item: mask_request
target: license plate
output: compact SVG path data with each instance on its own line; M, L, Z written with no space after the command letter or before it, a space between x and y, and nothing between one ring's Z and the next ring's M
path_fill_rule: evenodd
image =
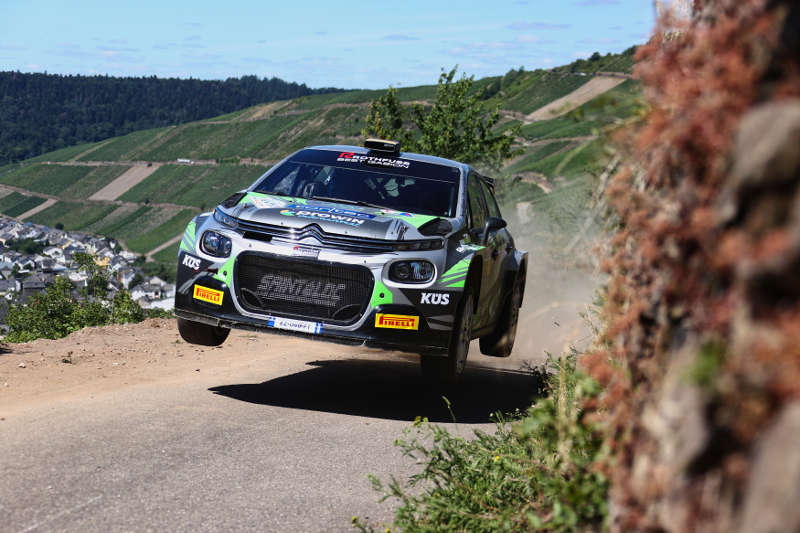
M313 334L319 334L322 329L322 324L313 322L278 317L274 317L268 320L267 325L273 328L291 331Z

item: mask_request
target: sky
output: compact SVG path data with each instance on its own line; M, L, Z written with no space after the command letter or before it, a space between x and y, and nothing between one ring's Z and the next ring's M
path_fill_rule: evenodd
M314 87L379 88L434 84L441 70L459 66L459 71L478 78L500 74L521 66L528 70L558 66L596 52L617 52L645 42L654 24L654 4L647 0L492 0L451 2L425 1L284 1L127 0L0 0L0 70L69 74L220 79L250 75L276 77Z

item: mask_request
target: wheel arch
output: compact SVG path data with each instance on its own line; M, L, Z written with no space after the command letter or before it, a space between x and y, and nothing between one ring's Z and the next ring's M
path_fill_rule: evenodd
M517 279L521 276L523 281L521 289L521 302L524 301L525 288L527 276L528 260L528 253L523 251L515 250L513 256L509 262L506 272L505 286L505 290L509 291L513 290L514 285Z

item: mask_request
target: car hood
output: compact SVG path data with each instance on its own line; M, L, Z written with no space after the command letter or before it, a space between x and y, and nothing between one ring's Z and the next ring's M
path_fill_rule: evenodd
M349 204L270 195L251 192L241 199L234 209L226 211L233 216L245 221L297 229L301 229L312 224L318 226L327 233L366 238L390 240L412 240L426 238L417 230L420 226L438 217L396 211L391 209L356 206Z

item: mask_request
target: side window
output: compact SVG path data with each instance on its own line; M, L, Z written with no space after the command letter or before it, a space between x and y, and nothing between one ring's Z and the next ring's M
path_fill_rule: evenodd
M502 218L500 211L495 198L491 190L488 185L485 181L481 179L480 181L481 187L483 191L487 206L489 216L500 218Z
M483 194L477 178L474 174L470 174L468 181L468 190L467 192L471 218L471 227L475 229L483 229L487 216L486 208L484 203Z

